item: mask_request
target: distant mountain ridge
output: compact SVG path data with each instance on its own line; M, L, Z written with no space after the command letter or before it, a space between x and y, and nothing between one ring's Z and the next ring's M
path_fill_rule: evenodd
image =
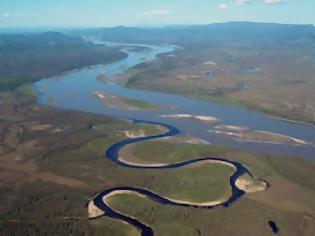
M190 46L209 44L240 43L250 43L271 44L288 43L302 41L299 39L307 38L313 42L314 42L315 29L313 25L294 25L267 23L235 22L228 23L218 23L206 25L176 26L170 26L159 28L146 28L126 27L122 26L110 28L101 28L80 30L76 33L91 34L104 40L122 42L149 43L166 43Z
M67 35L58 32L50 31L46 31L48 32L40 33L6 34L0 34L0 52L4 53L6 51L30 49L34 48L38 49L40 47L44 47L49 44L52 46L55 45L64 45L62 46L69 45L81 45L85 43L81 38Z

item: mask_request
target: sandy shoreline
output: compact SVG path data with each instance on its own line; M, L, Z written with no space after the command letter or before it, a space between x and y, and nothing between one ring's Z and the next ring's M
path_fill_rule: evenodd
M134 162L126 160L122 157L119 157L118 160L124 163L132 166L147 167L165 167L171 165L167 163L152 163L138 162Z
M160 115L160 117L165 118L182 119L194 119L206 122L218 122L219 120L218 118L211 116L196 115L186 114L174 114L172 115Z
M310 145L312 144L303 140L299 139L286 135L269 131L259 130L251 130L250 128L246 127L242 127L230 125L217 125L219 126L215 126L213 130L209 130L210 133L214 133L215 134L228 136L239 142L249 142L264 143L280 145ZM260 134L265 134L270 136L268 141L268 138L263 139L258 136L256 136ZM273 140L277 138L280 140Z
M94 200L93 199L89 202L88 207L88 213L89 219L94 219L104 215L106 213L100 209L94 204Z
M277 116L268 114L264 114L263 112L263 114L272 118L273 118L286 122L290 123L299 124L312 127L313 128L315 128L315 125L309 122L306 122L294 120L289 119Z
M221 204L227 200L225 199L219 200L206 202L202 202L200 203L187 200L178 200L171 198L166 197L158 194L150 190L147 190L155 194L160 196L163 198L175 203L180 204L184 204L200 206L215 206ZM107 195L103 197L103 201L108 205L109 205L108 198L121 194L132 194L140 197L149 199L150 201L150 198L145 195L133 191L127 190L116 190L118 191L114 191Z
M223 130L239 131L243 131L250 130L248 129L250 128L241 126L229 125L218 125L213 128Z
M145 136L145 131L143 130L140 130L136 131L123 131L126 137L131 138L136 138L145 137L146 135Z
M203 145L211 145L211 143L203 139L194 137L192 136L186 135L182 135L184 136L170 137L166 137L162 138L159 140L155 140L155 142L167 141L171 143L182 144L186 144Z
M247 175L242 175L236 180L235 185L237 188L245 192L246 193L254 193L263 191L267 189L268 188L268 184L264 181L260 180L257 179L258 183L255 183L255 181L253 181L252 177L246 176Z
M153 164L142 162L134 162L126 160L122 157L119 157L118 160L124 163L132 166L147 167L165 167L176 164L177 163L151 163ZM234 168L232 169L236 169L234 165L230 163L224 161L216 160L204 160L195 163L191 163L190 166L197 166L205 164L207 162L212 163L225 165ZM184 167L179 167L181 168L188 167L186 166L182 166Z
M267 134L275 135L280 137L287 138L291 140L295 143L297 144L295 145L304 145L311 144L303 140L299 139L286 135L281 134L268 131L258 130L256 131Z

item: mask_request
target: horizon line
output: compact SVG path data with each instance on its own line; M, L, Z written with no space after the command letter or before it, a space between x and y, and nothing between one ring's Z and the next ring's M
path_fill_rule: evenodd
M315 23L285 23L279 22L247 21L228 21L224 22L220 22L202 23L172 23L168 24L163 23L159 24L160 23L154 24L143 24L125 25L99 26L95 25L87 26L60 26L56 25L56 26L51 25L41 26L17 26L1 27L0 25L0 30L8 30L29 29L50 29L48 28L55 29L85 29L90 28L88 29L99 28L116 28L120 27L131 28L156 28L171 27L196 26L221 24L242 23L246 23L251 24L249 23L258 24L268 24L285 25L289 25L306 26L311 25L315 27Z

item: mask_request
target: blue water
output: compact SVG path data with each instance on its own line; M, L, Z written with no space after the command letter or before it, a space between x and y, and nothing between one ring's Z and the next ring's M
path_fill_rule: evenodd
M151 46L147 45L135 45L148 47L152 50L147 50L139 52L129 52L125 49L129 56L125 59L111 64L85 68L52 78L42 80L34 84L38 103L64 109L82 111L114 116L122 118L128 118L159 122L165 123L176 127L184 133L198 137L208 141L214 144L233 148L262 153L285 155L293 155L303 157L315 161L315 149L313 145L298 146L288 145L279 145L260 143L241 143L229 138L218 135L210 134L208 130L219 124L225 124L248 127L252 129L264 130L283 134L307 141L311 143L315 143L315 129L311 126L283 121L279 119L268 116L241 108L214 104L170 94L132 89L126 88L115 84L115 76L134 66L142 63L144 58L148 61L154 60L159 54L171 52L178 49L174 46L168 45ZM101 91L129 98L142 100L160 106L161 109L146 111L136 111L121 109L107 107L96 98L92 93L96 91ZM176 120L169 118L161 118L159 115L185 113L196 115L214 116L222 120L218 123L211 124L200 122L196 120ZM100 82L96 80L97 75L105 73L109 79L108 83ZM108 46L124 46L129 47L133 44L123 44L109 43Z
M274 221L269 221L268 224L270 227L273 233L276 234L279 232L279 229L277 225Z
M164 133L159 135L136 138L123 140L114 144L106 150L106 157L120 166L125 168L158 170L165 169L176 169L196 163L211 160L218 161L222 161L232 165L236 168L235 173L230 177L231 195L227 201L216 205L202 206L195 204L178 203L174 201L165 198L155 193L145 189L132 187L117 187L105 190L100 193L93 199L95 206L102 210L106 216L126 222L134 226L140 231L142 236L153 236L154 233L150 226L144 224L135 218L124 215L110 208L104 200L104 197L115 191L124 190L138 193L147 197L151 200L164 205L169 205L183 207L189 207L211 209L222 206L227 207L236 201L245 194L245 192L237 188L235 184L237 179L244 174L253 175L243 166L237 162L215 157L209 157L191 160L165 166L147 167L134 164L129 164L119 160L119 152L125 147L130 144L142 142L147 140L151 140L174 136L180 134L180 132L177 128L167 125L155 122L149 122L137 120L134 120L134 123L143 123L162 126L169 130Z

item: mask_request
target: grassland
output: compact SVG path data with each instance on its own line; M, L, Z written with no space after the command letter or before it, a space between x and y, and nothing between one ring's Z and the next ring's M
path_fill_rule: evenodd
M166 141L158 141L160 142L152 141L147 141L141 143L130 145L123 149L120 154L123 160L134 162L147 163L165 163L172 164L184 161L186 160L197 159L204 157L210 156L214 157L221 156L228 151L224 148L215 146L205 145L183 144L179 144L173 143ZM146 155L151 152L155 155Z
M233 173L235 169L221 164L205 163L204 165L192 166L175 170L170 170L161 172L150 185L152 185L151 190L160 194L163 196L180 201L188 201L201 204L206 202L217 201L223 201L229 198L230 194L229 178Z

